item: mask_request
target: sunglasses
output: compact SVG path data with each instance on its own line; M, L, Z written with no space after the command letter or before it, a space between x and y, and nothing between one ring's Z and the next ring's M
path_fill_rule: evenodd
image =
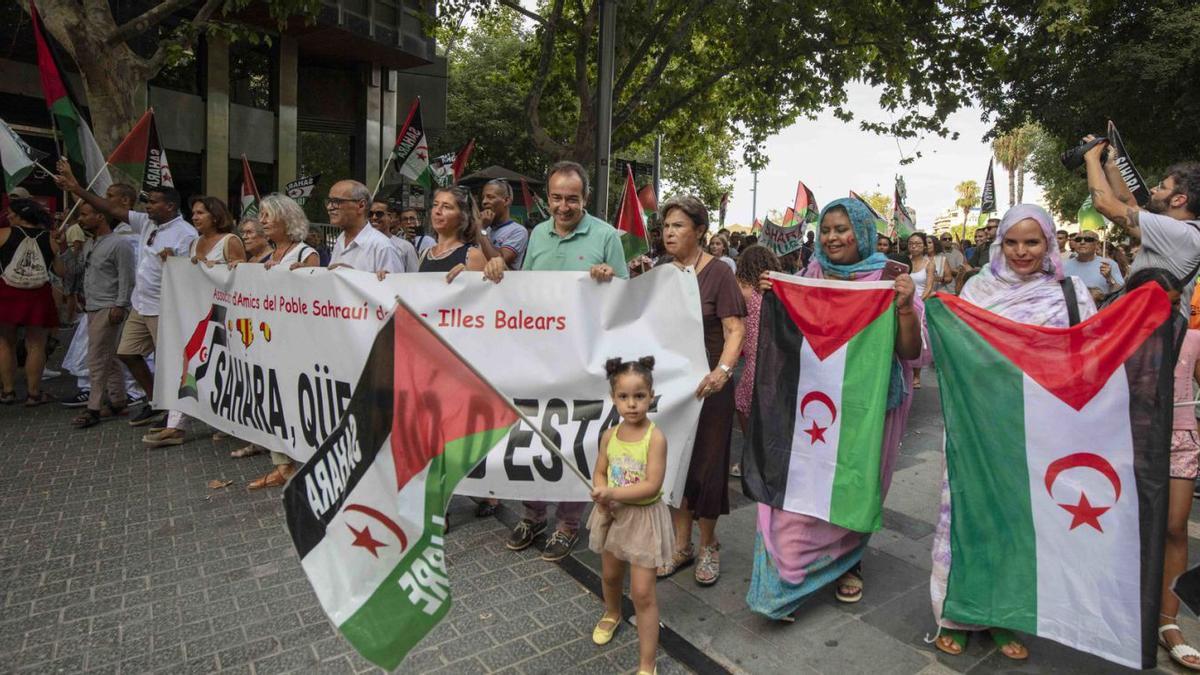
M1093 237L1077 237L1073 239L1077 243L1097 243L1100 239Z
M382 218L386 216L386 211L370 211L369 216L373 218Z

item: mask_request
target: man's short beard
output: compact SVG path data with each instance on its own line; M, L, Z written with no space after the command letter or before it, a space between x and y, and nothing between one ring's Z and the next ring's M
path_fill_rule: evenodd
M1151 197L1148 201L1145 207L1146 211L1155 214L1161 215L1166 213L1168 209L1168 205L1167 203L1171 196L1175 196L1174 193L1165 199L1161 200Z

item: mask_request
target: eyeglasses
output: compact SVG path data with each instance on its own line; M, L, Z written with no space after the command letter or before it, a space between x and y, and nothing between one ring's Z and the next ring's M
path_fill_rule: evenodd
M950 237L941 237L940 240L943 241L952 241L952 238Z
M409 216L407 217L403 217L399 220L402 222L419 222L419 218L413 216Z
M339 209L344 203L349 203L360 202L361 200L350 198L343 198L329 197L324 201L327 208L331 206Z
M1077 243L1097 243L1100 239L1093 237L1075 237L1074 240Z
M369 217L374 218L381 218L385 217L386 213L385 211L369 211Z

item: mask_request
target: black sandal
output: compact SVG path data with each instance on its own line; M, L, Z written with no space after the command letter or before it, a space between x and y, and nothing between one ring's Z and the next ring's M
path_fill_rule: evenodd
M78 429L85 429L97 425L100 421L100 413L86 408L81 414L71 420L71 425Z
M16 395L15 391L9 391L7 392L0 393L0 405L13 405L16 401Z
M47 392L40 392L37 394L32 394L28 396L24 404L25 407L36 407L54 400Z

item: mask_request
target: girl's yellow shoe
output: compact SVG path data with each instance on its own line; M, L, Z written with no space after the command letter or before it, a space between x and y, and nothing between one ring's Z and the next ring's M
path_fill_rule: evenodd
M592 638L594 643L598 645L606 645L611 641L620 623L620 617L611 617L606 614L601 617L593 631Z

